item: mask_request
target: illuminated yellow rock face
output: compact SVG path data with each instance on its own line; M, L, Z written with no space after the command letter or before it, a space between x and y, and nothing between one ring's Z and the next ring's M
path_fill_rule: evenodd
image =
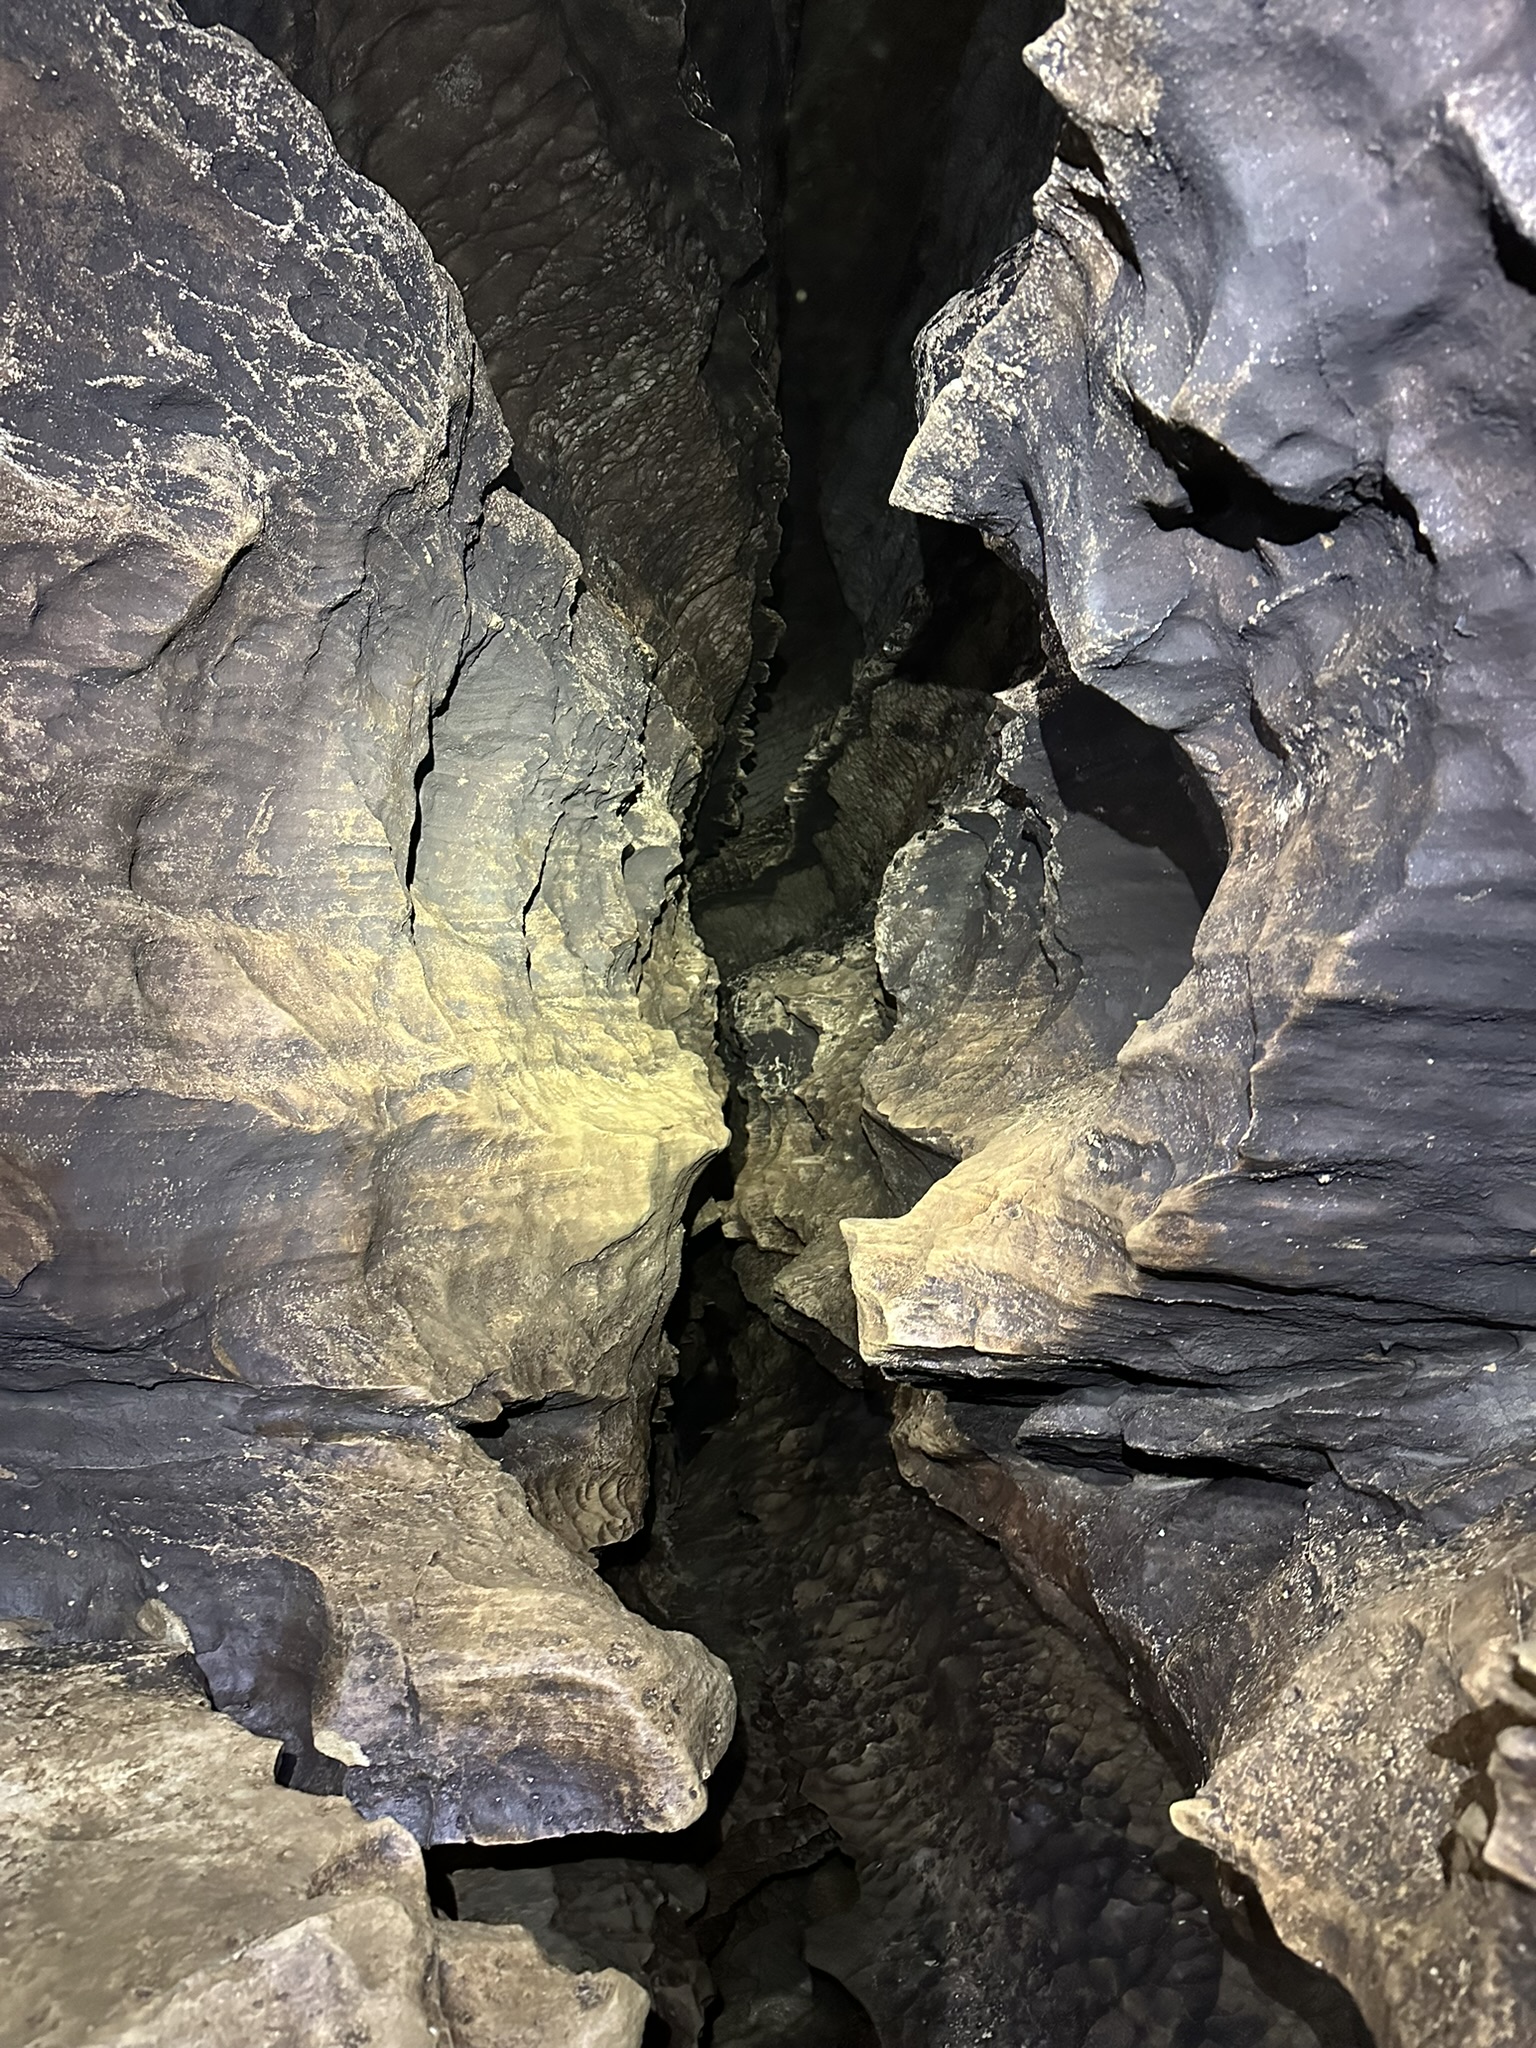
M152 0L56 0L0 22L0 183L29 219L0 366L0 946L0 1616L63 1658L152 1621L195 1654L216 1705L284 1745L312 1789L343 1768L360 1803L437 1840L688 1824L731 1729L730 1677L699 1644L628 1616L580 1553L634 1530L688 1189L725 1134L708 1066L714 988L683 904L677 824L697 772L690 743L656 693L652 652L583 582L577 555L503 483L513 454L452 286L395 203L342 164L320 119L249 47ZM494 1424L516 1412L490 1457L454 1424Z

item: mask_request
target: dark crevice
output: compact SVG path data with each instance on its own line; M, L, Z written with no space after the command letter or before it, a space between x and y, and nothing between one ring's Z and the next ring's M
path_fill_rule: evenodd
M1089 173L1098 190L1077 185L1076 195L1080 204L1098 223L1111 245L1131 269L1140 275L1140 259L1125 223L1111 196L1109 177L1102 160L1091 139L1078 123L1064 118L1057 133L1056 154L1062 162Z
M1286 500L1228 451L1192 426L1170 423L1140 405L1135 410L1140 431L1183 489L1183 504L1147 503L1146 510L1163 531L1191 529L1229 549L1250 554L1262 543L1289 548L1337 530L1345 516L1343 510Z
M1404 492L1388 477L1382 476L1373 487L1361 493L1362 502L1378 504L1391 517L1402 521L1411 533L1415 551L1432 564L1437 558L1432 544L1424 532L1416 508Z
M696 1635L732 1667L742 1713L699 1820L679 1834L569 1836L516 1847L429 1850L429 1895L440 1916L525 1925L557 1963L627 1970L651 1992L646 2048L908 2048L972 2038L1007 2048L1069 2048L1133 2038L1151 2048L1363 2045L1359 2016L1335 1983L1284 1951L1247 1887L1170 1828L1169 1800L1191 1790L1116 1657L1047 1616L993 1545L901 1479L890 1447L895 1390L823 1332L812 1350L763 1277L776 1263L706 1220L729 1203L746 1155L747 1050L723 1023L719 1049L732 1071L731 1146L693 1191L680 1289L665 1328L678 1364L655 1418L650 1485L638 1529L600 1554L600 1573L638 1615ZM1228 839L1208 786L1177 740L1071 676L1030 589L972 529L893 514L886 500L912 419L911 347L920 323L1026 233L1059 122L1016 53L1060 14L1056 3L805 0L787 120L772 134L722 39L723 10L689 9L694 112L726 122L768 215L769 251L736 270L701 357L710 402L726 415L763 342L747 302L777 284L778 399L791 469L778 561L753 623L756 700L748 729L724 744L697 800L687 855L697 925L726 974L868 932L886 866L960 786L1004 690L1039 677L1039 789L992 788L974 799L1028 816L1036 892L1060 814L1090 851L1090 886L1141 906L1141 929L1099 936L1132 958L1146 1015L1187 968L1193 933L1226 871ZM1042 1469L1109 1485L1204 1481L1215 1497L1280 1496L1288 1514L1327 1465L1277 1472L1239 1457L1163 1458L1108 1439L1030 1435L1030 1412L1117 1369L1078 1357L992 1394L987 1427ZM1235 549L1295 546L1337 528L1344 512L1290 503L1200 433L1143 415L1140 423L1183 494L1151 515ZM509 1404L461 1422L471 1441L525 1480L581 1457L600 1405L571 1396ZM1082 203L1127 265L1138 256L1092 144L1069 122L1059 137ZM862 1135L892 1186L913 1195L954 1161L865 1114ZM944 159L961 134L955 96L986 87L994 126L983 157ZM339 1792L343 1767L305 1745L278 1756L279 1784ZM403 872L415 884L434 745L429 728ZM652 222L675 225L668 167L642 148ZM990 35L1010 68L966 81L974 38ZM989 189L959 233L948 219L958 176ZM1065 936L1040 937L1065 986L1084 964ZM966 1405L976 1382L913 1370ZM1378 501L1424 542L1410 506L1383 488ZM610 123L640 132L646 108L608 104ZM1281 742L1255 711L1255 737L1282 759Z
M1069 810L1093 816L1131 842L1160 849L1186 876L1202 910L1209 906L1226 867L1229 851L1223 821L1203 779L1173 736L1149 726L1100 691L1068 679L1049 682L1040 693L1041 734L1057 789Z
M1536 294L1536 247L1515 225L1502 208L1495 204L1488 210L1488 223L1499 268L1507 281L1526 293Z
M415 802L407 845L403 879L406 890L410 892L414 886L423 826L423 793L426 782L433 770L435 763L431 721L429 720L426 749L415 771L413 787Z
M1320 1454L1287 1453L1293 1465L1311 1464L1309 1473L1225 1457L1161 1456L1112 1440L1096 1438L1070 1439L1020 1431L1016 1447L1043 1465L1057 1467L1114 1483L1129 1483L1139 1475L1180 1480L1245 1481L1289 1487L1304 1493L1331 1469L1328 1460Z

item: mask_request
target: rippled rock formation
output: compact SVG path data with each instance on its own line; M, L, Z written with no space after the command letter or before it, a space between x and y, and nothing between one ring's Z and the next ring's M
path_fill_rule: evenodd
M983 821L961 803L892 867L880 911L880 965L901 1015L866 1075L866 1106L897 1133L959 1162L905 1216L848 1224L865 1355L916 1390L900 1433L909 1472L1002 1539L1039 1590L1095 1617L1215 1778L1186 1824L1265 1881L1281 1930L1349 1979L1383 2041L1507 2040L1536 1902L1483 1856L1439 1864L1469 1769L1450 1731L1487 1704L1459 1654L1401 1699L1382 1617L1434 1644L1446 1583L1498 1569L1527 1518L1533 1418L1528 979L1536 808L1527 789L1536 265L1525 93L1536 49L1520 9L1431 22L1410 8L1083 5L1079 3L1029 53L1067 120L1031 238L928 327L919 356L925 416L895 495L914 511L974 523L1041 596L1044 661L1012 694ZM1082 834L1047 727L1075 694L1103 734L1140 722L1142 817L1101 805L1121 844ZM1323 1786L1341 1771L1359 1795L1301 1792L1302 1755ZM1010 947L1020 963L1010 986L985 986ZM1467 1970L1453 2022L1444 1987Z
M705 746L740 726L777 628L762 602L775 552L783 459L772 387L772 296L749 147L745 171L709 104L693 47L697 43L739 132L782 119L788 29L770 0L699 8L701 25L685 47L682 0L642 8L626 0L447 0L406 11L372 0L193 0L189 13L250 35L324 112L344 157L404 205L464 294L467 315L514 439L517 486L581 553L586 571L656 651L659 691Z
M521 1839L574 1826L678 1825L694 1816L731 1724L729 1677L698 1645L625 1615L583 1553L635 1528L689 1185L724 1137L708 1057L713 983L681 905L679 824L699 763L644 647L544 518L505 486L512 449L452 285L394 201L343 165L318 115L248 46L151 0L55 0L0 23L7 110L0 143L11 322L4 369L5 799L0 834L7 970L0 996L0 1373L6 1534L0 1608L22 1638L60 1650L146 1635L192 1649L216 1703L289 1748L297 1783L343 1780L366 1813L396 1815L424 1837Z
M1509 2048L1536 1996L1535 1207L1528 1131L1536 854L1528 716L1536 461L1536 27L1514 0L1431 20L1402 0L991 0L798 10L777 0L454 0L402 13L368 0L48 0L0 19L0 205L10 313L1 354L0 1670L19 1962L0 2029L30 2042L291 2039L291 2014L341 2039L635 2043L647 1984L656 2032L729 2040L1281 2043L1354 2041L1348 2003L1226 1922L1204 1849L1259 1891L1286 1940L1352 1988L1382 2048ZM688 1393L668 1428L650 1537L599 1580L591 1553L641 1532L686 1218L696 1234ZM681 1622L731 1657L751 1713L708 1855L620 1854L621 1833L693 1824L732 1727L731 1677ZM781 360L792 490L782 665L768 583L785 472L771 385ZM434 1924L414 1844L484 1844L436 1873L493 1926ZM920 424L889 507L918 322L966 281L917 343ZM684 864L727 988L693 934ZM589 1867L549 1838L604 1834Z

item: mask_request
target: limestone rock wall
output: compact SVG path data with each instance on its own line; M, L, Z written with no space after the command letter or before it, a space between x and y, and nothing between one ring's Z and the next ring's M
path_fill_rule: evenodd
M48 2048L160 2048L195 2041L203 2048L367 2040L392 2048L638 2048L648 2008L643 1990L616 1971L573 1975L546 1958L523 1928L463 1927L431 1917L420 1851L394 1821L363 1822L343 1799L313 1799L272 1784L271 1749L209 1711L181 1656L146 1650L64 1662L43 1652L6 1660L0 1672L0 1789L7 1825L0 1861L6 1885L7 1969L0 1997L0 2037Z
M1536 54L1529 9L1492 3L1456 16L1299 0L1263 8L1074 0L1028 55L1065 117L1032 235L929 325L918 352L924 416L895 496L914 512L973 524L1039 596L1042 652L1005 699L985 785L964 789L887 873L876 935L896 1028L863 1072L864 1115L957 1163L903 1214L847 1223L864 1356L912 1387L897 1435L908 1473L999 1536L1043 1597L1102 1626L1215 1789L1189 1826L1262 1879L1282 1932L1350 1981L1381 2041L1505 2040L1536 1902L1520 1881L1523 1749L1469 1735L1488 1693L1464 1657L1398 1686L1392 1628L1435 1642L1440 1584L1505 1570L1530 1513L1532 1270L1528 976L1533 818L1529 757L1536 243L1524 94ZM1074 720L1090 741L1138 727L1145 816L1082 789ZM1494 1864L1479 1851L1497 1798L1442 1869L1471 1774L1510 1788ZM1240 1777L1264 1818L1211 1817Z
M467 316L514 438L517 487L582 554L586 573L656 651L658 690L707 748L745 715L777 627L762 603L775 552L783 459L774 398L772 291L755 194L782 115L791 32L767 0L698 37L728 111L717 115L686 31L681 0L644 8L619 0L453 0L407 11L372 0L194 0L188 12L251 36L323 111L344 157L403 204L463 293ZM757 52L755 76L744 78L742 49L719 50L722 35ZM746 171L721 121L741 134Z
M61 1658L144 1638L192 1651L215 1704L285 1747L294 1783L341 1790L427 1839L523 1840L573 1828L683 1825L731 1731L730 1679L696 1642L637 1622L595 1578L586 1552L635 1528L689 1186L725 1136L707 1058L714 993L681 898L679 824L699 763L643 644L542 515L505 485L513 451L453 285L395 202L343 163L320 117L248 43L153 0L54 0L0 20L0 197L8 338L0 371L0 575L4 589L0 1155L0 1613L12 1640Z

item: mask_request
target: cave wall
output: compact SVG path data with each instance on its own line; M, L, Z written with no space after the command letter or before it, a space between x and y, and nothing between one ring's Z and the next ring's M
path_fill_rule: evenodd
M959 1162L905 1213L846 1224L864 1355L911 1388L898 1436L909 1474L1003 1539L1042 1595L1096 1619L1213 1780L1185 1823L1230 1860L1260 1874L1282 1931L1353 1984L1381 2040L1514 2039L1530 1910L1507 1851L1443 1863L1458 1812L1496 1805L1449 1730L1501 1697L1527 1617L1491 1589L1521 1582L1531 1456L1528 982L1532 337L1528 11L1492 5L1451 22L1407 8L1084 5L1029 49L1066 122L1030 236L928 326L918 351L923 417L894 496L913 512L972 523L1040 597L1043 652L993 742L991 817L1015 820L1013 851L962 800L888 871L876 928L880 974L899 1002L893 1037L864 1069L863 1114ZM1218 829L1219 881L1198 915L1188 972L1140 990L1107 1042L1063 1046L1064 1019L1107 1014L1106 964L1074 940L1070 893L1084 858L1047 811L1055 772L1041 731L1063 689L1093 691L1173 741ZM1020 911L1049 959L1005 992L977 980L974 927L996 921L982 964L1019 939ZM1448 2020L1441 1986L1455 1956L1471 2003ZM1295 1812L1303 1754L1319 1790ZM1388 1758L1361 1730L1393 1725Z
M698 755L658 685L656 655L582 575L579 557L505 481L512 449L454 286L394 201L343 164L317 113L248 45L153 0L62 0L3 23L7 303L16 311L5 366L6 800L0 1332L4 1644L23 1664L145 1639L192 1660L213 1702L284 1749L288 1778L432 1839L522 1840L576 1828L685 1825L731 1730L730 1678L698 1643L631 1617L591 1570L590 1547L632 1532L644 1503L648 1432L690 1183L724 1138L708 1053L712 982L681 905L679 829ZM497 1459L465 1432L512 1409L526 1418Z
M765 0L708 36L720 8L703 10L699 42L741 140L747 169L714 112L679 1L641 10L622 0L462 0L406 11L372 0L194 0L190 14L249 35L323 112L344 158L402 203L464 295L466 313L514 440L516 487L582 555L586 572L656 652L659 691L705 748L741 724L777 629L762 602L775 551L783 461L774 396L773 303L759 209L792 54L792 24Z
M177 1652L145 1647L66 1659L7 1660L0 1672L0 1780L6 1787L7 1970L0 1992L0 2036L54 2048L89 2040L161 2048L238 2048L236 2044L367 2040L388 2048L507 2048L639 2048L646 2019L645 1993L619 1971L569 1972L549 1964L523 1929L462 1926L432 1915L417 1845L390 1819L364 1822L343 1799L312 1799L272 1783L272 1749L211 1711Z
M1091 1635L1201 1783L1176 1823L1258 1884L1286 1939L1347 1983L1392 2048L1513 2041L1530 2004L1536 1813L1531 1577L1528 665L1536 188L1524 94L1536 53L1528 11L1492 0L1448 24L1394 4L979 0L957 24L896 8L905 71L872 10L464 0L414 14L323 0L54 0L0 22L9 326L3 366L7 967L0 1097L0 1640L21 1736L6 1781L45 1816L61 1758L27 1731L53 1693L134 1772L168 1727L254 1788L209 1863L308 1828L301 1855L400 1920L393 1957L278 1891L219 1905L259 1963L206 1991L232 2028L252 1996L374 1998L407 2041L436 2026L471 2048L507 2001L632 2042L643 2018L622 1982L576 1991L518 1938L434 1931L412 1844L685 1826L730 1734L731 1680L695 1639L625 1611L589 1555L637 1531L690 1191L724 1140L713 982L681 885L691 826L707 938L730 972L721 1039L736 1087L735 1186L692 1220L725 1228L745 1295L779 1327L744 1340L766 1430L784 1391L763 1363L799 1339L852 1388L894 1385L900 1471L990 1537L1051 1616ZM801 462L790 530L801 626L771 684L770 569L785 471L772 391L782 339ZM206 1957L150 1943L158 2037L191 2024L177 1987ZM82 1882L44 1856L18 1876L39 1941ZM899 2028L913 1989L853 1944L840 1965ZM883 1854L854 1772L817 1809ZM102 1870L155 1857L128 1802ZM18 1991L78 2031L70 1984L45 1974ZM859 181L872 160L912 201L897 229ZM896 484L911 337L917 344L919 427ZM918 1684L889 1644L868 1696ZM742 1652L754 1697L797 1700ZM857 1645L807 1596L808 1634Z

